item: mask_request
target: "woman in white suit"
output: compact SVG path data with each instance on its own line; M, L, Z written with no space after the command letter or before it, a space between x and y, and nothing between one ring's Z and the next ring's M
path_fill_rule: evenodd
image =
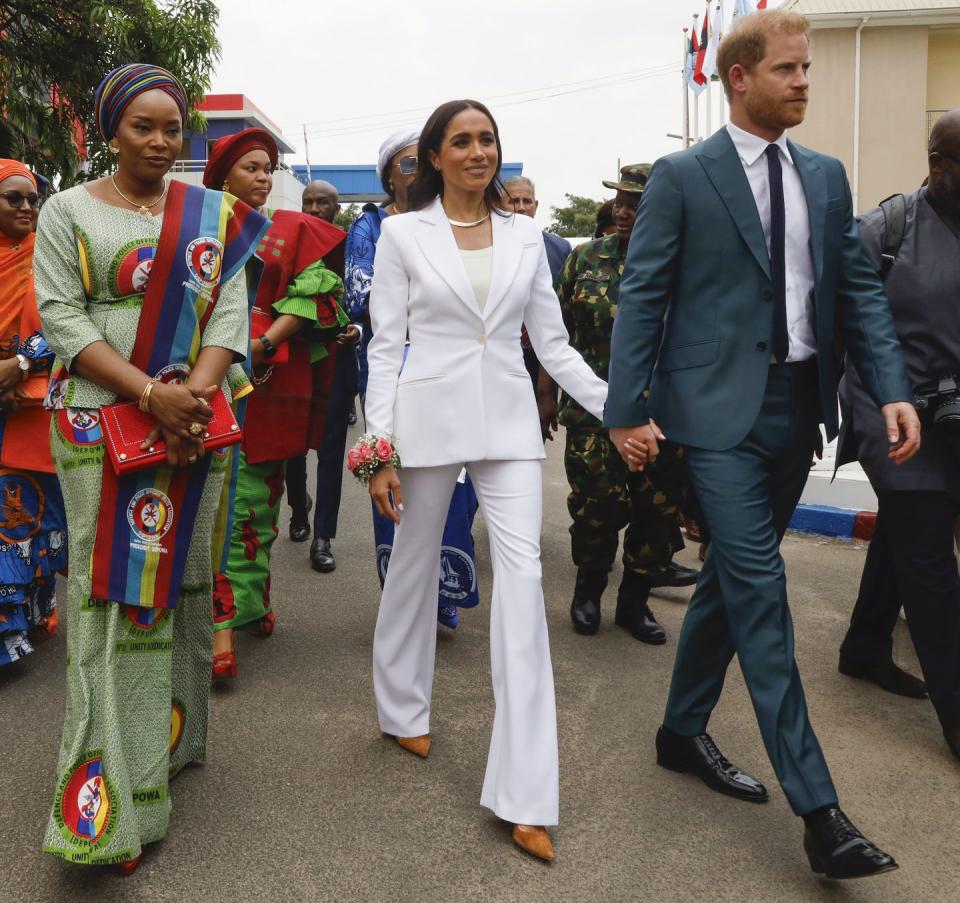
M481 803L514 825L513 840L524 850L549 861L554 855L546 828L559 820L559 785L555 698L541 582L540 547L543 445L534 393L523 361L519 335L524 322L540 362L560 386L598 418L602 415L607 388L569 345L549 271L541 234L530 218L504 213L499 207L500 142L495 122L483 104L467 100L445 103L432 114L419 138L419 174L410 189L410 212L384 220L369 306L375 334L370 346L366 414L369 432L393 438L402 463L402 478L390 465L379 468L369 484L376 507L399 525L383 591L374 640L374 682L381 729L409 751L425 757L430 749L429 722L436 639L436 593L441 535L453 488L463 465L473 481L489 535L493 565L491 660L496 710Z

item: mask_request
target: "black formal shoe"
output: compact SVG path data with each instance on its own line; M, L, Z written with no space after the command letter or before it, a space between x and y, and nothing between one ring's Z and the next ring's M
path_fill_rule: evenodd
M804 846L813 872L834 879L847 879L871 876L896 869L898 865L892 857L863 836L838 806L832 806L804 817L806 828L804 836Z
M952 754L956 759L960 760L960 727L954 728L944 728L943 733L948 746Z
M695 585L699 576L699 570L682 566L672 561L664 572L647 578L651 588L664 587L685 587Z
M310 549L310 555L311 565L314 570L323 573L333 572L337 566L331 545L330 540L323 538L317 538L312 543Z
M661 725L656 738L657 764L667 769L681 773L689 773L699 778L711 789L744 801L765 802L769 799L766 789L760 782L736 768L722 754L709 734L705 733L692 737L681 736Z
M357 417L356 406L354 402L349 412L347 417L347 421L348 425L352 426L357 423Z
M927 697L927 690L924 682L898 667L892 660L882 663L865 665L840 657L838 670L842 674L871 682L891 693L905 697L921 699Z
M306 496L306 507L303 509L293 509L289 529L289 536L292 541L298 543L306 541L311 536L311 529L309 521L309 516L314 502L308 492Z
M649 585L644 578L632 571L624 571L623 579L619 588L615 616L615 624L631 633L636 640L652 645L662 645L666 643L666 632L656 620L647 602L650 590Z
M571 605L570 613L575 632L582 635L593 635L598 631L601 620L601 597L608 580L606 572L579 568L577 574L574 595Z

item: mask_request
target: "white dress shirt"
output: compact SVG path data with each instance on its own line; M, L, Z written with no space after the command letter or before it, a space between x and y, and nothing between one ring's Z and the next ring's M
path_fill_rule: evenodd
M774 143L778 146L782 172L785 213L785 261L786 311L789 348L787 362L806 360L816 355L815 315L813 297L814 271L810 248L810 231L808 210L802 182L789 150L785 131ZM729 122L726 127L738 153L756 203L769 254L771 210L768 167L765 151L770 142Z

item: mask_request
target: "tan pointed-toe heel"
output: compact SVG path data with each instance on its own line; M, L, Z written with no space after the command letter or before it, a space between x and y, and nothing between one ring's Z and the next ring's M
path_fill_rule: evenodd
M392 737L400 747L408 751L421 758L427 758L429 754L431 745L431 739L429 734L408 738L396 736Z
M528 854L547 862L552 862L554 858L554 852L551 840L547 831L544 827L517 824L513 826L512 838L514 843Z

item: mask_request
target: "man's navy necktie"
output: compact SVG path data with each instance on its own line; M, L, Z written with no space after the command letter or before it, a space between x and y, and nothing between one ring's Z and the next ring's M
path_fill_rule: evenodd
M775 144L769 144L765 151L768 166L770 204L770 257L774 296L773 325L773 354L778 363L784 362L788 356L789 346L786 307L785 244L785 210L781 162L779 156L779 147Z

